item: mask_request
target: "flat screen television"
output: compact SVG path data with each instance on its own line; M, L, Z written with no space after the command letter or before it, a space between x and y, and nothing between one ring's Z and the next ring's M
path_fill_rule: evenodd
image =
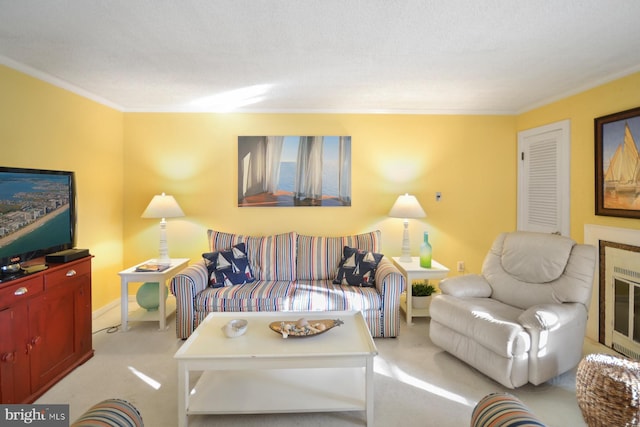
M52 170L0 167L0 264L3 273L14 269L16 265L54 252L73 248L75 244L76 226L76 192L74 172Z

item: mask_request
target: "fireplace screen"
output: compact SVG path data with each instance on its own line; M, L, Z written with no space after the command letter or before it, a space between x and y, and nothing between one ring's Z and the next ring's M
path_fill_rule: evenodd
M601 241L601 252L604 248L604 256L600 267L604 269L604 278L605 300L605 339L604 344L629 357L640 360L640 272L637 267L640 263L640 247Z
M615 278L614 280L615 294L614 325L614 330L626 337L636 342L640 342L640 285L632 282Z

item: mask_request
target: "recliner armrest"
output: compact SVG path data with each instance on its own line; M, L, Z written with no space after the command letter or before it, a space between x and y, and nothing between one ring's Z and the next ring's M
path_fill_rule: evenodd
M473 274L468 274L470 275L459 276L443 279L439 284L439 288L443 294L451 295L457 297L490 297L492 293L492 290L489 284L481 275Z
M586 309L580 303L563 303L561 304L542 304L531 307L522 313L518 318L519 323L525 328L549 331L558 326L564 325L576 318L576 311Z

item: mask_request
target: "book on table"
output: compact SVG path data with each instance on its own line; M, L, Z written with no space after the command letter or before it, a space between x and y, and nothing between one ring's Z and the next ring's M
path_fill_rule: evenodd
M137 272L161 272L169 268L171 266L167 264L149 263L138 265L135 270Z

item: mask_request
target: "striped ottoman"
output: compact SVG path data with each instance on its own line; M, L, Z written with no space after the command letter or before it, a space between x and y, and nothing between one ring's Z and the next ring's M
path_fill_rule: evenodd
M543 423L531 413L529 409L516 397L507 393L493 393L484 397L478 402L473 411L470 426L477 427L546 427Z
M77 420L69 427L144 427L143 421L140 412L130 403L121 399L107 399L93 406L88 410Z

